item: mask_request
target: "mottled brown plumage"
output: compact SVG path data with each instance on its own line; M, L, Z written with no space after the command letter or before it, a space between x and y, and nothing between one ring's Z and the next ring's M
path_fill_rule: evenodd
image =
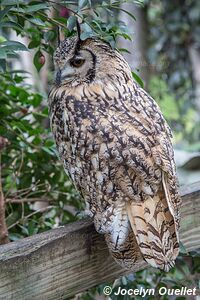
M171 132L156 103L145 91L134 82L129 66L122 56L108 45L100 40L93 38L81 41L77 38L72 38L62 42L55 53L54 59L57 73L55 86L51 90L49 97L50 116L52 129L60 156L66 170L86 203L86 210L94 219L94 223L97 231L104 234L109 248L114 258L124 267L131 268L138 256L142 255L145 260L153 266L168 271L178 254L178 240L180 198L178 192L173 150L171 143Z

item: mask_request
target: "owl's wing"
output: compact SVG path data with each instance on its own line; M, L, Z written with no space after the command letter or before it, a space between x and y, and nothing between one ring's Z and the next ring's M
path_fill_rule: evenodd
M130 223L141 252L146 261L152 265L168 271L178 254L179 242L178 232L179 224L179 220L180 198L178 193L173 150L171 142L171 132L162 115L157 105L152 98L141 89L137 88L135 92L128 95L132 98L124 98L120 103L101 113L100 123L100 130L105 138L105 143L106 147L102 147L103 151L100 155L101 160L105 155L109 156L109 160L110 168L115 168L115 175L114 180L116 187L122 191L124 200L124 205L123 210L125 209ZM113 222L113 230L110 237L108 232L107 238L110 242L110 249L114 254L118 238L115 231L119 232L118 226L122 226L117 216Z

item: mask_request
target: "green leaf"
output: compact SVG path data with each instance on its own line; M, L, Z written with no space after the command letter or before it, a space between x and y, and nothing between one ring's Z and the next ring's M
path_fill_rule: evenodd
M4 59L0 59L0 70L4 72L6 71L6 60Z
M18 233L9 233L9 239L12 241L16 241L23 238L23 235L22 235Z
M54 39L56 35L57 34L53 31L49 31L44 33L44 38L46 42L48 42L54 40Z
M28 21L38 26L44 26L42 27L46 26L45 21L44 23L41 19L37 18L31 18L27 19L30 20Z
M10 21L8 22L2 22L0 23L0 27L11 27L13 29L21 30L24 28L15 22Z
M59 2L61 3L59 4L64 4L67 5L65 4L69 5L71 4L72 5L77 5L77 1L68 1L64 0Z
M144 86L144 84L141 78L134 72L132 72L132 75L136 82L143 88Z
M127 39L131 41L132 41L131 37L127 34L126 33L116 32L117 34L121 36L125 39Z
M121 7L113 5L112 5L109 7L116 9L117 9L124 12L125 13L129 15L132 19L136 20L135 16L133 14L126 10L121 8Z
M53 156L55 155L53 151L50 149L44 146L45 147L42 147L43 150L50 155Z
M188 254L188 252L182 242L179 242L180 252L182 254Z
M42 96L38 94L34 94L33 100L31 96L31 101L30 101L33 106L36 107L40 105L38 104L40 104L42 100Z
M6 50L21 51L28 51L27 47L23 44L19 42L15 41L6 41L1 43L0 42L0 47L3 46L2 48L4 48Z
M89 4L88 2L90 1L86 0L79 0L78 3L79 9L81 9Z
M131 54L132 53L125 48L118 48L118 51L121 52L127 53Z
M76 24L76 20L77 20L76 16L70 16L67 21L67 29L68 27L69 31L72 31L74 28Z
M35 12L41 10L48 9L49 7L50 6L46 3L40 3L42 4L38 4L30 5L29 3L29 5L25 10L26 13Z
M10 9L11 12L15 12L19 14L20 13L24 14L25 12L25 10L21 7L13 7ZM19 17L19 16L18 15L18 17Z
M0 43L5 42L7 39L3 36L0 35Z
M43 64L40 63L40 58L42 55L41 51L39 49L34 56L34 57L33 61L36 68L38 72L39 72L43 65Z
M19 56L16 52L12 51L8 51L7 54L7 58L13 59L14 58L19 59Z
M0 48L0 59L5 59L7 56L6 50L4 48Z
M92 20L92 24L95 24L97 28L98 28L100 32L102 31L102 27L100 23L98 21L94 20Z
M23 233L28 236L29 235L28 228L24 226L20 225L18 226L22 229L22 233Z
M0 11L0 21L1 21L11 8L12 7L5 7L4 9Z
M95 36L94 35L94 33L92 29L88 24L84 23L83 22L82 28L81 39L84 40L88 38L89 37Z
M35 118L36 119L40 122L46 118L47 116L45 114L37 112L34 112L33 115Z
M15 5L24 4L24 1L20 0L2 0L1 3L3 6Z
M95 34L91 31L89 32L85 32L81 33L81 40L84 40L90 37L93 37L94 35Z
M29 43L28 48L31 49L35 48L39 46L41 42L40 40L33 40Z

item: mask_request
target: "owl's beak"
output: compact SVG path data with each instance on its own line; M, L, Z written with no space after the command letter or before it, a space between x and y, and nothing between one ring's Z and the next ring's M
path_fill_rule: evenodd
M56 79L55 80L57 85L60 85L61 81L61 70L59 69L56 74Z
M66 66L61 70L59 69L56 74L56 84L59 85L62 83L60 82L71 80L73 78L74 74L74 69L71 67L67 65L68 66Z

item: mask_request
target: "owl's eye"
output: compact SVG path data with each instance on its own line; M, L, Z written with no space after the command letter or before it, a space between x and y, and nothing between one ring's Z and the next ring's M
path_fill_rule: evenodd
M82 66L85 61L85 59L81 58L75 58L71 60L70 63L73 67L78 67Z

